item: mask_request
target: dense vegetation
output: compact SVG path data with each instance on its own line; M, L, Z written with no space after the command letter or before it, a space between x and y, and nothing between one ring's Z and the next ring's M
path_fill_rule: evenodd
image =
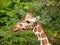
M15 33L11 32L11 29L16 23L17 22L21 19L22 16L26 14L27 11L32 10L35 17L36 16L40 16L40 18L39 22L43 25L46 32L50 40L52 41L53 45L60 45L60 0L47 0L49 1L45 0L0 0L0 45L39 45L39 41L38 43L37 39L34 34L31 30L25 31L19 31Z

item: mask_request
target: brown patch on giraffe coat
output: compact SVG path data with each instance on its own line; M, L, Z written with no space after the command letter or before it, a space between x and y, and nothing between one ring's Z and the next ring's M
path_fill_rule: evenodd
M43 45L51 44L49 40L47 39L43 40L42 39Z
M47 36L44 31L41 35L42 38L47 37Z
M43 45L47 45L48 41L47 43L47 39L43 39L45 40L42 40Z
M44 31L43 30L43 29L40 24L38 27L38 32Z
M38 31L37 28L34 28L34 33L36 33Z

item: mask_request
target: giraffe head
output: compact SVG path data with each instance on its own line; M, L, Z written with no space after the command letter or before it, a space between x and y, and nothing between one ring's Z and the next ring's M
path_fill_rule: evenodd
M24 16L22 18L12 29L13 33L14 32L18 30L22 30L33 29L37 22L38 22L39 18L37 15L37 17L33 17L32 11L29 12Z

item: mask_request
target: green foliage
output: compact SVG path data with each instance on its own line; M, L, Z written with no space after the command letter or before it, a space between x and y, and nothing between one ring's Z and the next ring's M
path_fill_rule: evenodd
M60 45L60 19L59 21L60 17L60 9L57 7L52 6L48 6L44 5L45 1L43 0L0 0L0 45L39 45L39 41L38 43L37 39L31 30L27 31L19 31L15 33L11 32L11 29L16 23L17 22L21 19L22 16L26 14L27 11L32 10L34 15L35 16L39 16L40 18L39 22L45 27L45 30L48 35L48 36L52 42L53 44L54 45ZM58 2L55 0L51 0L52 5L53 4L57 4L60 5L60 2Z

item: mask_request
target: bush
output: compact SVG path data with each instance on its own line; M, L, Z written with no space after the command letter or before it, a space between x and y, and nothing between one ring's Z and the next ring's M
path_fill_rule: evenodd
M57 0L58 1L54 0L51 1L49 0L50 2L49 1L46 5L44 0L32 0L34 1L30 0L22 0L24 1L20 0L0 0L0 45L39 45L39 41L38 43L37 39L31 30L27 31L19 31L15 33L11 32L11 29L16 23L17 22L21 19L22 16L26 14L27 11L32 10L34 15L35 16L39 16L40 18L39 22L44 26L45 30L53 44L54 45L60 45L60 40L59 42L60 36L60 19L59 21L60 17L60 10L59 6L60 2ZM55 4L57 5L52 5Z

